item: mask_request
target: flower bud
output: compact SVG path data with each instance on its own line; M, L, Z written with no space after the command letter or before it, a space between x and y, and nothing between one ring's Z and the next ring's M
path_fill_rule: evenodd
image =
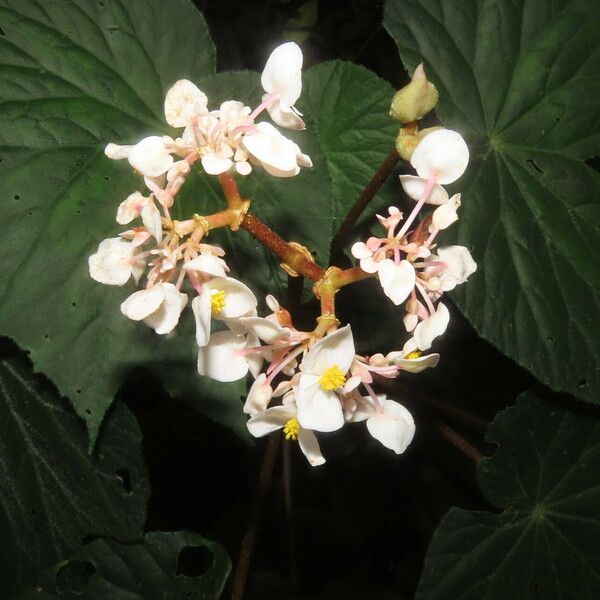
M415 70L412 77L411 82L398 91L393 98L390 110L390 116L402 123L408 123L421 119L435 107L438 101L439 95L435 86L427 80L422 63Z

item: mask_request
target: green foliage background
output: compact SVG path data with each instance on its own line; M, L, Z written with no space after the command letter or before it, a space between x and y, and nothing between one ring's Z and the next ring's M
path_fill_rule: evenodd
M151 132L171 134L161 115L164 92L179 77L196 80L214 105L232 96L255 104L260 95L257 72L275 44L292 38L302 44L306 65L299 104L309 127L293 137L316 165L292 180L275 181L258 173L240 183L258 215L282 235L305 244L324 264L338 223L393 146L396 125L386 116L392 94L420 61L441 92L437 118L466 135L473 157L468 171L455 187L464 194L460 226L444 238L470 247L479 270L452 298L452 325L439 346L443 361L433 372L402 379L389 395L407 404L416 417L418 435L406 455L393 456L358 429L322 437L327 465L312 470L289 444L294 507L286 514L280 463L270 488L247 591L247 598L594 598L600 596L598 391L600 386L599 293L600 203L596 154L600 137L599 26L594 0L390 0L386 3L281 0L277 2L118 0L0 0L0 334L6 336L0 349L0 524L4 543L0 552L0 598L216 598L228 593L230 564L235 561L252 501L264 444L249 440L240 408L247 382L219 386L196 376L192 322L187 318L169 340L122 318L117 306L129 290L100 287L87 276L87 258L102 238L116 235L115 206L139 184L127 168L104 158L105 142L130 143ZM340 296L341 315L352 323L361 350L388 350L400 344L401 321L372 282L363 282ZM273 292L285 301L287 290L276 259L245 235L214 232L228 250L234 271L259 293ZM186 184L177 208L181 215L219 209L220 193L214 181L199 174ZM435 426L440 415L489 457L473 464L440 437ZM374 212L391 204L409 207L393 175L357 225L353 240L367 233ZM492 422L484 439L481 426L456 421L452 406ZM298 320L311 323L316 307L310 300L298 307Z

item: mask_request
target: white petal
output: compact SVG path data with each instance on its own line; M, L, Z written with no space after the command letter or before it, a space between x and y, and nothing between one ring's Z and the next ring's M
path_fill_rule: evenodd
M363 259L370 258L373 253L369 249L364 242L356 242L351 248L351 253L355 258L359 259Z
M263 341L270 345L282 338L289 337L291 330L287 328L282 327L275 323L265 318L257 317L243 317L239 320L248 332L251 332Z
M429 317L418 324L414 331L414 339L419 349L423 351L430 348L434 339L445 332L448 325L450 316L448 310L444 304L440 303L434 313Z
M148 201L142 210L141 215L142 221L144 226L151 235L160 243L162 239L162 223L160 211L158 210L153 201Z
M199 374L223 382L235 381L245 377L249 369L248 361L238 353L245 348L246 344L245 336L229 331L222 331L213 334L208 345L199 349L197 366Z
M462 136L456 131L445 129L438 129L426 135L416 147L411 158L411 163L420 177L427 179L435 176L439 184L450 184L462 176L469 162L469 150Z
M265 383L266 379L266 374L260 373L252 385L249 391L243 408L243 412L252 416L254 416L261 412L265 411L273 395L273 390L270 384Z
M404 452L414 437L415 429L414 421L409 411L401 405L391 400L385 400L383 403L383 413L373 415L367 421L367 427L370 434L388 448L399 454Z
M409 175L400 175L399 178L402 186L405 192L411 199L418 200L422 197L424 191L427 183L426 179L420 177ZM427 201L428 204L437 205L443 204L449 197L447 192L440 184L435 184Z
M247 426L250 433L255 437L262 437L282 428L291 419L295 418L295 411L291 408L287 406L277 406L268 409L254 416L247 421Z
M282 103L288 106L292 106L300 96L302 86L301 77L302 62L303 62L302 52L298 45L293 42L287 42L279 46L272 52L267 61L261 77L261 83L264 90L269 93L274 93L278 94Z
M235 319L245 315L257 307L258 301L250 289L243 283L233 278L228 277L224 278L214 278L208 281L205 285L208 290L221 291L225 291L225 304L223 310L213 316L217 319Z
M183 309L187 303L187 295L180 292L173 283L159 283L154 287L161 286L164 294L164 299L158 309L144 319L144 322L155 330L157 334L163 335L169 333L176 327Z
M353 423L365 421L373 415L375 414L375 409L372 400L368 397L358 397L356 400L356 407L347 419L348 421ZM382 401L385 399L385 394L377 397Z
M132 274L132 268L131 259L133 255L133 249L131 243L121 238L110 238L104 240L99 244L97 252L89 257L88 262L90 276L95 280L101 283L111 285L123 285L128 281Z
M142 320L158 310L164 299L164 291L161 285L158 284L149 289L140 290L132 294L122 303L120 308L122 313L129 318L135 321Z
M223 173L229 170L233 163L233 161L229 158L221 158L212 153L204 155L202 159L201 158L202 165L207 174L218 175Z
M437 253L440 260L447 264L444 273L451 275L456 279L456 283L459 284L466 282L469 276L476 271L477 265L473 259L469 251L466 247L457 245L437 248Z
M272 120L281 127L294 130L304 130L306 126L302 118L291 107L285 106L283 108L280 101L276 101L270 105L267 109Z
M237 173L241 175L246 176L250 174L252 170L252 167L249 162L245 161L237 161L235 164Z
M300 425L304 428L322 432L334 431L341 428L344 424L344 417L341 403L334 391L325 391L319 384L318 376L305 373L301 373L296 394L297 416Z
M116 221L120 224L127 224L140 215L143 208L148 201L148 197L143 196L138 190L128 196L119 206L117 212Z
M203 289L203 293L192 300L191 307L195 318L196 328L196 340L199 347L205 346L209 342L211 326L211 300L209 292Z
M183 264L183 269L196 271L214 277L219 277L223 278L226 277L226 273L223 260L216 256L208 254L202 254L197 257Z
M301 450L311 466L320 466L326 462L321 452L318 440L313 431L308 430L301 428L298 433L298 442Z
M258 160L259 160L267 172L275 176L282 177L287 177L295 175L300 171L297 162L297 155L296 144L284 136L274 127L270 123L262 122L255 125L256 133L250 133L244 136L244 146L247 151Z
M410 262L406 260L402 260L398 265L392 259L385 259L379 263L378 276L385 294L390 298L395 305L402 303L410 294L415 286L416 276L414 268Z
M321 339L311 348L302 361L302 370L306 373L310 373L321 376L325 370L335 365L345 374L349 369L355 356L355 349L352 332L348 324Z
M167 172L173 163L173 158L169 153L165 146L163 138L159 136L150 136L143 139L131 148L128 160L132 167L147 177L157 177Z
M131 145L118 145L113 143L109 143L105 148L105 155L109 158L113 160L118 160L128 158L132 147Z
M187 80L183 79L176 82L168 91L166 95L164 106L165 117L168 124L174 127L185 127L195 114L206 112L208 99L206 95L194 84Z
M458 219L457 210L461 205L461 194L454 194L448 201L436 208L432 214L432 227L442 230L450 226Z

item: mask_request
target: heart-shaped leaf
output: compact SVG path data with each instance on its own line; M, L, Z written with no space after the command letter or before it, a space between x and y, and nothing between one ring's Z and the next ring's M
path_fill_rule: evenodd
M98 539L84 546L70 558L48 571L38 585L19 596L22 600L48 600L52 598L102 600L110 598L126 598L130 600L160 600L164 599L215 600L220 598L231 567L229 557L221 546L195 533L183 532L154 532L146 534L143 544L124 545L110 540Z
M597 17L597 3L592 0L568 0L516 3L506 0L387 0L384 24L397 42L403 61L411 71L423 60L428 75L441 92L437 111L445 126L461 131L468 139L472 157L468 172L456 185L463 193L462 215L455 240L471 248L480 269L453 297L480 334L553 388L570 392L595 403L600 396L600 330L598 326L600 295L600 260L596 249L600 246L600 175L582 161L596 154L600 140L600 78L600 22Z
M488 429L487 441L498 444L499 448L494 456L478 463L479 484L488 500L503 511L499 514L451 509L437 529L428 552L417 596L423 600L468 599L503 600L507 598L596 598L600 593L600 555L597 542L600 531L600 488L597 475L600 468L600 420L595 416L553 407L528 393L522 395L515 406L500 413Z
M141 447L141 434L134 416L120 403L114 406L107 416L93 455L88 455L88 441L85 425L72 411L65 400L50 391L33 377L30 369L13 360L1 360L0 365L0 526L3 535L0 550L0 597L10 597L19 584L33 580L44 569L52 565L79 546L87 535L107 535L123 541L137 541L143 534L149 489Z

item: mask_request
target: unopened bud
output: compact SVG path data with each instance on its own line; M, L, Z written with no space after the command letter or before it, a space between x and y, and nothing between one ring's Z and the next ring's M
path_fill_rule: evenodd
M422 63L415 70L412 77L411 82L402 88L394 95L390 110L390 116L402 123L408 123L421 119L435 107L438 101L439 95L435 86L427 80Z

